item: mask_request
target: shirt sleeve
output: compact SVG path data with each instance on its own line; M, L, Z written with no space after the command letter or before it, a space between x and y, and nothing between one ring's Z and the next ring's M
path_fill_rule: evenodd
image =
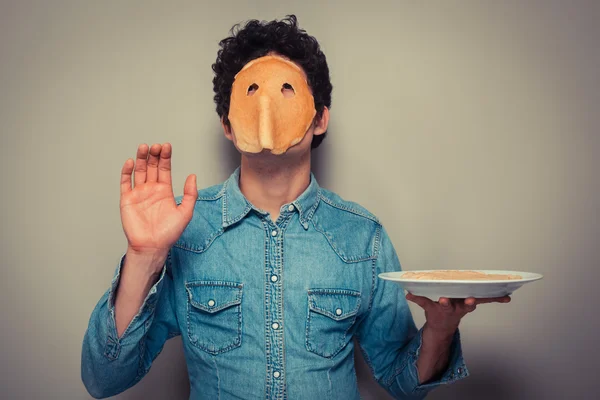
M463 359L459 331L455 333L450 349L449 364L446 370L440 375L439 379L419 385L417 363L422 342L422 328L417 330L402 288L399 284L381 279L377 275L383 272L401 271L401 267L395 250L384 228L380 226L379 254L374 263L374 281L369 310L357 327L357 339L364 357L378 383L395 398L410 399L422 399L433 389L441 385L452 383L469 375Z
M126 255L122 256L109 289L104 293L93 310L83 340L81 366L81 378L88 392L95 398L104 398L118 394L136 384L149 371L153 361L162 349L166 340L180 334L174 306L174 295L171 271L171 251L169 253L158 280L151 288L140 308L120 338L117 333L115 318L114 297L120 278L121 269L124 264Z

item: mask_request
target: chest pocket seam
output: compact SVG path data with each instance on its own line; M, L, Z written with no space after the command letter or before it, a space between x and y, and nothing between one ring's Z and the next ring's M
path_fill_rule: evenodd
M361 303L361 296L360 292L344 289L308 289L308 311L307 316L305 342L307 350L311 352L326 358L332 358L344 348L348 341L347 337L356 320Z
M219 354L241 346L242 336L242 308L243 284L234 282L216 281L195 281L184 283L188 295L187 308L187 322L188 338L191 344L212 355Z

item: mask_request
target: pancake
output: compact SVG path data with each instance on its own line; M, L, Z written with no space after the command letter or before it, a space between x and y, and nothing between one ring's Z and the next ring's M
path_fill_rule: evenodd
M513 280L522 279L521 275L497 274L490 274L474 271L443 270L438 271L424 272L410 271L412 272L405 272L402 276L403 279L430 280L479 280L483 281L488 280Z

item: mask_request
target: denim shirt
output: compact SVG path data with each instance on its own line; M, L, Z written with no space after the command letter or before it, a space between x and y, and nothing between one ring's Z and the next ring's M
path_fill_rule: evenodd
M118 337L115 320L114 297L125 255L121 257L111 286L100 299L92 313L83 341L81 375L88 392L97 398L115 395L136 384L147 372L169 338L181 335L189 375L191 399L359 399L353 352L360 349L377 382L395 398L421 399L433 388L466 377L468 373L463 361L458 330L451 344L449 366L438 379L419 386L416 363L422 342L422 330L417 330L402 289L398 284L377 278L379 273L400 270L400 263L390 239L378 219L364 208L320 187L312 173L309 187L294 201L282 206L279 218L273 223L268 213L253 206L239 190L239 168L223 183L200 191L191 221L170 251L160 276L122 336ZM183 196L178 196L175 201L180 204Z

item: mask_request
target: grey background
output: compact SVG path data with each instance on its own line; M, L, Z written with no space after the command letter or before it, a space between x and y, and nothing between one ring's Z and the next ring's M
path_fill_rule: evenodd
M253 18L269 20L296 12L302 27L319 40L329 62L334 89L329 136L315 154L315 172L321 185L364 205L381 219L388 230L405 269L464 268L524 270L542 273L546 277L517 291L509 305L484 305L462 322L464 354L472 377L431 394L431 399L594 399L598 392L598 319L595 311L600 249L599 204L600 46L599 1L352 1L159 2L155 1L14 1L0 1L0 153L1 189L0 398L89 399L80 380L80 347L92 308L109 285L115 267L126 245L118 212L120 168L140 143L172 142L174 194L181 194L186 175L196 173L201 188L226 179L239 158L221 133L212 98L212 70L218 44L234 23ZM147 377L117 399L185 399L189 392L180 339L169 341ZM366 399L385 398L359 362L360 387ZM419 327L424 319L421 310L412 308Z

